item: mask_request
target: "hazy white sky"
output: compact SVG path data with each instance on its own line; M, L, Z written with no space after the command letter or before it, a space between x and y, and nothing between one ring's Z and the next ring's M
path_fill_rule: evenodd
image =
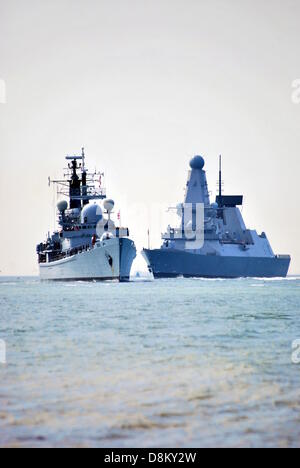
M245 197L244 216L248 227L267 232L275 253L290 253L293 258L291 273L300 273L299 216L299 194L300 106L292 101L292 82L300 77L300 0L74 0L0 0L0 78L6 83L6 104L0 104L0 153L1 163L0 184L2 208L0 238L0 269L3 274L33 274L37 272L35 247L53 227L52 191L47 186L47 176L60 176L65 154L77 152L85 145L90 167L106 170L108 195L116 200L117 208L121 208L123 224L128 224L139 249L147 244L148 215L156 204L182 201L190 156L201 154L205 157L209 186L216 193L218 154L223 153L225 193L243 193ZM151 224L151 245L160 245L159 223L154 219ZM137 203L138 213L131 206Z

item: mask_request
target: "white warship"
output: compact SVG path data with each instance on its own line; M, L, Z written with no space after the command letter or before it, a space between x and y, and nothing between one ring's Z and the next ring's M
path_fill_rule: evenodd
M115 280L121 282L129 281L132 264L136 256L136 248L134 243L129 237L129 228L116 227L112 219L114 201L106 198L106 190L102 186L102 179L104 175L96 172L90 173L86 167L84 148L79 156L67 156L68 166L63 180L48 181L57 187L57 195L63 199L57 204L59 229L52 234L48 234L47 240L37 246L40 277L43 280L65 281L69 280L86 281Z

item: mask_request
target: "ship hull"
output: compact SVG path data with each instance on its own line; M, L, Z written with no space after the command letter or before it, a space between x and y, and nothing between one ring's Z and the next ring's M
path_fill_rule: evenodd
M130 273L133 262L136 256L136 249L134 243L130 239L124 238L115 238L104 241L93 249L56 261L49 263L40 264L40 276L41 280L52 281L90 281L94 280L98 281L113 280L121 282L125 282L130 280Z
M190 253L185 251L160 249L156 250L148 250L144 249L143 254L149 267L155 278L195 277L210 278L239 278L254 277L263 278L286 277L288 273L291 257L278 257L224 256L202 255Z

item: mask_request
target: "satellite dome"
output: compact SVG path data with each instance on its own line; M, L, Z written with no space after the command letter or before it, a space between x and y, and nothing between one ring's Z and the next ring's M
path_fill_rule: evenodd
M103 219L102 210L100 206L96 204L91 205L89 204L84 207L81 213L81 223L84 224L96 224L100 221Z
M104 240L109 240L114 238L113 234L109 232L105 232L101 237L101 242L106 241Z
M196 156L190 161L190 165L191 169L198 170L202 170L205 164L205 161L203 157L201 156Z
M68 209L68 205L67 201L63 200L61 201L57 204L57 208L60 213L62 213Z
M220 206L216 203L212 203L211 206L212 209L217 210L219 207Z
M104 201L104 209L109 213L111 213L113 209L115 204L113 200L109 199L108 199Z

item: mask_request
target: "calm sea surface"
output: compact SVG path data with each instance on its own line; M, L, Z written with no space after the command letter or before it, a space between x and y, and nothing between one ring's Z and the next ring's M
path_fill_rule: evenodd
M0 364L0 446L69 446L140 447L279 446L300 447L300 365L291 363L292 342L300 336L300 277L283 280L215 280L183 279L125 284L99 283L80 283L42 284L36 279L0 278L0 339L5 340L7 348L7 365Z

